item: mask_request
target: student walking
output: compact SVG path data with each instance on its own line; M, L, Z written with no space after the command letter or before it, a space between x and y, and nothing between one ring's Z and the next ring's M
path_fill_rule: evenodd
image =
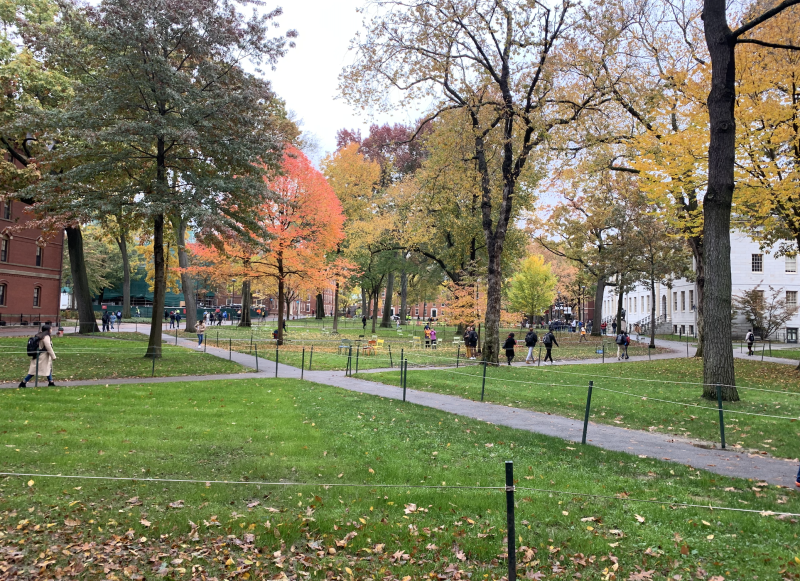
M101 318L102 326L102 331L106 333L109 329L109 315L107 311L103 311Z
M52 375L52 362L56 360L56 356L52 348L51 335L51 326L46 324L42 326L42 330L33 337L36 342L37 347L36 356L33 357L29 367L28 373L20 383L18 387L23 388L27 387L27 382L36 375L42 376L46 376L48 380L48 386L55 386Z
M117 319L116 315L112 312L109 317L110 329L110 330L114 331L114 324L117 320Z
M171 311L169 315L170 321L170 328L175 328L175 323L176 315L174 311Z
M586 328L585 326L581 326L580 331L580 336L579 343L585 341L589 342L588 341Z
M546 354L544 360L545 364L549 358L551 365L554 363L552 356L551 350L553 345L559 346L555 337L552 331L548 331L544 336L542 341L544 345L546 350Z
M607 324L606 322L602 322L601 325L601 334L606 336Z
M536 345L538 341L538 337L536 333L533 329L530 329L525 337L525 344L528 348L528 352L525 361L528 365L535 362L534 351Z
M206 326L202 320L196 325L196 330L198 341L197 349L200 349L202 346L204 335L205 329L206 331Z
M478 343L478 336L473 326L469 327L468 340L468 354L470 355L469 359L474 360L476 359L476 350Z
M752 329L749 329L745 339L747 343L748 349L748 355L750 356L754 354L753 347L754 342L755 338Z
M515 352L514 348L516 344L515 335L514 333L510 333L505 341L503 345L503 349L505 349L506 356L509 366L511 365L513 360L515 356Z
M367 319L366 315L362 315L362 329L365 330L366 328L367 323Z
M182 318L180 312L177 312L175 316L176 328L180 329L180 322Z

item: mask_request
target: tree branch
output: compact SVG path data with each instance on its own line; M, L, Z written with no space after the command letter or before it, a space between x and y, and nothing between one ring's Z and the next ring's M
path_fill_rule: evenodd
M796 50L800 51L800 46L794 45L788 45L768 42L756 39L738 39L735 44L753 44L771 48L791 50Z
M744 25L732 32L732 37L738 41L738 37L757 26L780 13L784 10L794 5L800 4L800 0L785 0L773 8L763 13Z

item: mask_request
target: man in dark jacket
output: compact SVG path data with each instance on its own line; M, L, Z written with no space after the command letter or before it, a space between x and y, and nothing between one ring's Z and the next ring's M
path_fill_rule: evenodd
M366 315L362 315L362 327L365 331L367 323L367 319Z
M475 360L476 358L476 349L478 345L478 336L473 326L472 328L471 326L468 337L469 341L468 345L471 351L471 355L470 359Z
M510 333L504 343L503 348L505 351L509 367L511 365L514 358L515 354L514 348L516 344L515 335L514 333Z
M528 352L526 357L525 362L529 364L535 362L534 349L538 341L538 337L535 331L531 328L528 332L525 337L525 344L528 348Z
M544 360L545 364L549 357L549 359L553 365L553 360L551 352L552 347L555 343L555 346L559 346L554 335L550 330L545 335L542 340L546 350L546 354Z

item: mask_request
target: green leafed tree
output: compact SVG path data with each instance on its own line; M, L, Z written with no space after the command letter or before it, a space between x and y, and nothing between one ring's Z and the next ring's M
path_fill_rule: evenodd
M57 214L79 213L83 216L115 211L119 199L133 200L152 234L154 273L153 319L146 357L161 357L161 323L165 291L165 215L176 212L198 224L212 224L238 231L258 231L257 210L270 195L261 177L279 165L289 123L267 80L246 70L253 64L273 63L286 52L287 38L270 36L280 9L246 19L239 10L243 3L221 0L157 0L137 4L122 0L106 0L97 5L65 6L59 22L34 29L34 49L80 80L73 99L64 109L30 119L29 124L40 123L47 139L58 139L58 145L42 158L42 178L32 190L44 209Z
M526 313L531 321L535 320L546 309L553 303L556 293L557 278L552 272L550 264L546 263L541 255L532 255L523 260L516 272L507 283L507 296L511 312Z

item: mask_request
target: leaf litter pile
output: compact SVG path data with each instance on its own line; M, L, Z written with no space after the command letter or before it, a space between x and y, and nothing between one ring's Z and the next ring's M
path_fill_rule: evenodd
M690 580L800 578L796 519L681 508L669 502L687 502L800 512L796 493L762 483L728 479L686 467L581 446L421 408L296 381L250 380L233 384L222 382L32 392L0 394L0 459L5 471L102 475L133 478L207 478L216 482L196 483L73 480L35 477L11 477L0 480L0 579L382 579L501 579L507 575L505 492L498 490L413 488L420 485L503 486L503 460L514 459L518 481L516 522L518 576L523 579ZM218 480L309 482L317 485L219 484ZM575 492L562 496L525 490L524 486ZM665 504L632 504L627 498L657 498ZM615 501L592 500L580 493L609 494ZM382 483L402 484L403 488L383 488ZM358 488L321 485L355 483Z

